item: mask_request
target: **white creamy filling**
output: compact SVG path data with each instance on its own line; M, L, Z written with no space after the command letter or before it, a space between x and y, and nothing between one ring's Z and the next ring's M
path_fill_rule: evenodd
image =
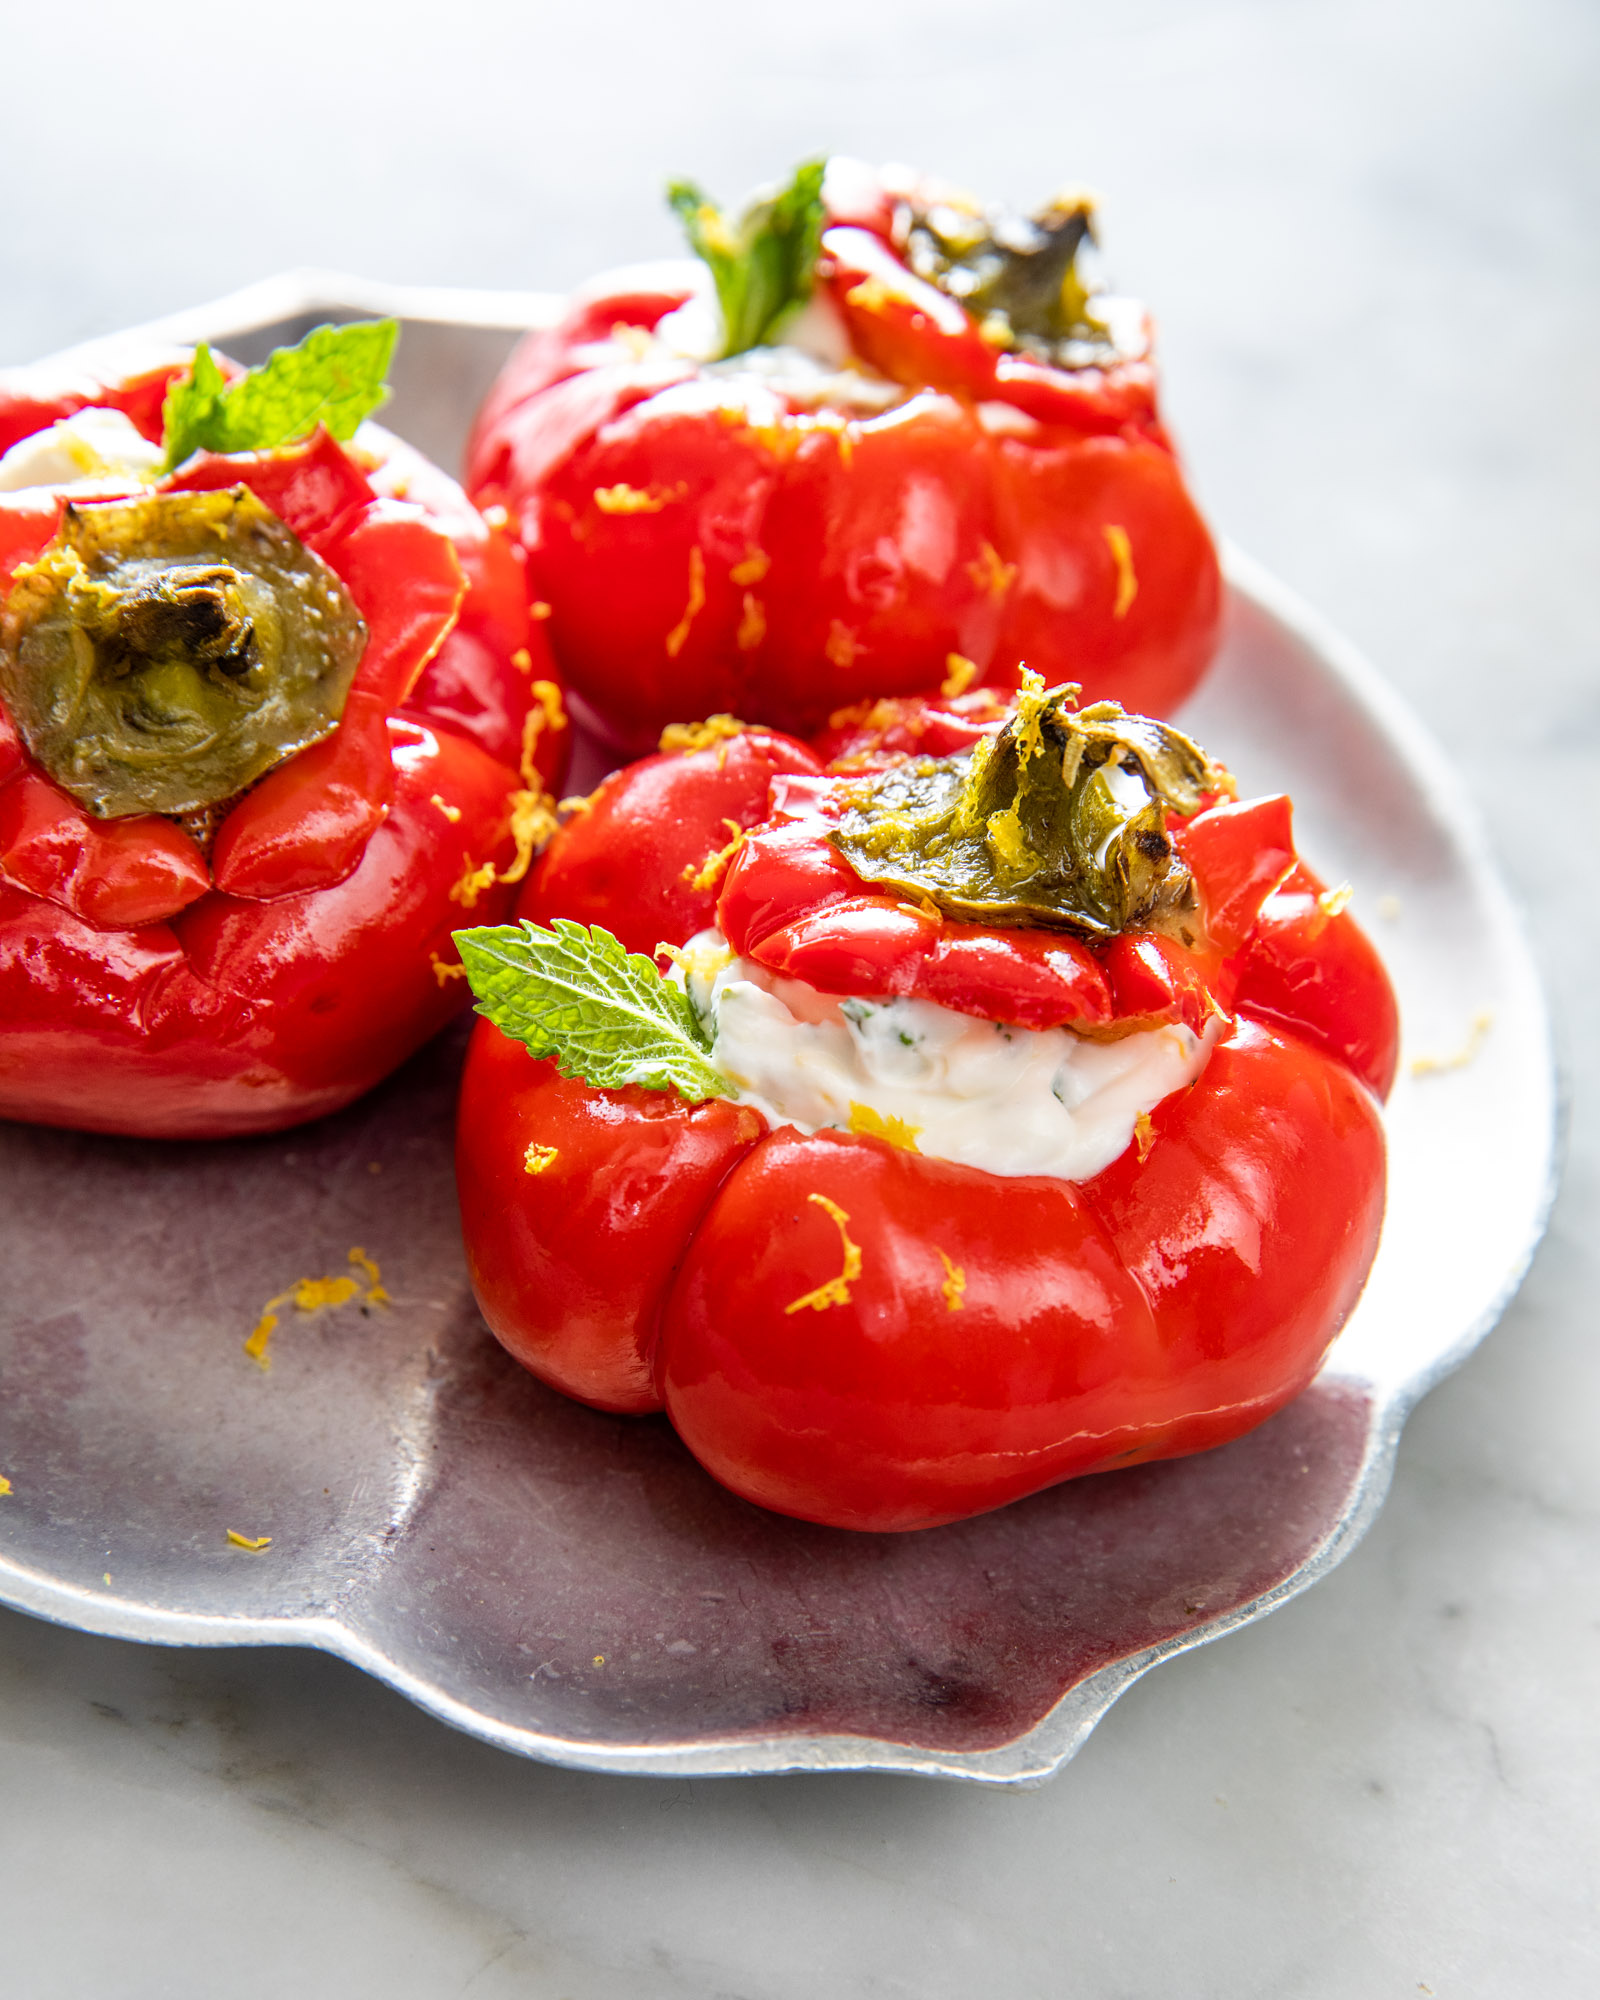
M1040 1031L983 1021L921 999L838 1000L731 955L719 933L709 930L692 939L684 954L688 990L702 1017L715 1028L711 1060L772 1125L789 1124L808 1134L821 1129L873 1130L873 1116L922 1153L1008 1176L1040 1174L1073 1181L1089 1179L1119 1157L1133 1140L1139 1118L1199 1077L1222 1027L1214 1020L1203 1037L1178 1023L1099 1043L1062 1028Z
M17 491L35 487L70 488L78 483L124 477L141 484L154 478L162 465L163 449L145 439L122 411L105 408L86 408L18 442L0 457L0 491Z
M725 360L713 360L724 340L721 316L713 297L699 293L657 324L654 338L670 355L695 362L709 379L756 376L764 387L798 409L831 408L871 416L905 399L905 387L861 369L853 360L848 335L840 314L820 290L786 322L784 343L746 350Z

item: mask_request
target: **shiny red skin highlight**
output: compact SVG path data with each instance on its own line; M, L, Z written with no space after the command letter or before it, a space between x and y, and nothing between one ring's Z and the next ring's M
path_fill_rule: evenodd
M712 373L639 340L698 291L697 266L599 280L578 294L560 325L527 337L485 400L469 445L466 485L479 506L504 508L529 558L529 591L549 608L553 649L576 692L616 746L638 753L669 722L723 710L805 735L850 702L937 687L953 653L974 663L981 680L1010 689L1021 664L1149 713L1169 713L1199 679L1216 645L1221 599L1217 560L1157 414L1154 371L1144 357L1072 372L994 353L964 308L912 277L889 240L891 202L861 203L825 233L818 279L858 357L899 389L904 400L878 414L836 400L811 408L736 361Z
M775 1131L733 1171L694 1237L667 1306L660 1346L665 1407L691 1451L724 1485L774 1510L854 1529L902 1530L968 1517L1072 1476L1210 1447L1255 1426L1302 1389L1358 1296L1377 1244L1385 1185L1382 1127L1371 1097L1341 1066L1307 1046L1242 1021L1191 1090L1157 1108L1148 1159L1132 1148L1095 1180L1075 1185L1039 1177L1005 1178L844 1135ZM862 1259L846 1305L795 1306L841 1270L839 1229L813 1194L836 1203Z
M276 1129L342 1106L376 1082L468 1002L464 980L439 975L456 960L449 933L463 921L497 921L512 898L503 884L450 893L485 863L509 864L508 810L518 773L536 679L556 680L541 634L530 625L519 558L446 476L394 439L381 466L319 432L306 444L271 453L197 457L166 483L177 491L247 486L343 578L368 626L367 644L338 730L255 785L222 819L208 861L186 830L156 815L97 821L30 760L0 704L0 1116L150 1136L214 1137ZM6 446L90 404L125 408L146 436L157 437L171 362L125 384L62 381L36 369L0 377L0 442ZM63 499L37 492L0 495L0 587L56 533ZM528 748L538 781L559 784L571 731L540 727ZM77 499L121 498L131 489L109 481Z
M725 1176L765 1129L757 1114L716 1100L690 1107L674 1094L636 1089L604 1093L567 1079L484 1021L474 1031L463 1081L458 1122L458 1180L473 1287L490 1328L521 1364L566 1393L602 1409L637 1415L661 1407L653 1367L662 1304L687 1244Z
M1393 989L1375 948L1345 909L1332 909L1320 879L1302 862L1262 907L1238 992L1239 1003L1264 1018L1291 1026L1296 1032L1348 1063L1380 1098L1388 1097L1398 1066L1399 1018Z
M1397 1027L1393 996L1371 947L1294 856L1286 799L1222 803L1177 829L1224 944L1190 956L1146 933L1097 951L1052 934L940 922L864 893L818 832L828 782L798 773L774 784L775 815L755 827L722 892L723 925L771 938L810 920L844 941L855 911L858 992L916 991L929 966L955 966L941 1002L993 1018L1111 1033L1158 1018L1153 999L1202 1025L1215 1000L1232 1018L1196 1083L1159 1105L1127 1151L1091 1181L999 1176L836 1131L806 1137L722 1102L687 1108L673 1095L566 1083L486 1023L476 1030L457 1139L468 1260L490 1325L516 1358L553 1385L607 1410L665 1410L701 1465L739 1495L775 1510L836 1527L893 1532L965 1518L1077 1475L1213 1447L1259 1424L1307 1384L1359 1295L1377 1245L1384 1204L1384 1142L1377 1098L1393 1075ZM610 781L614 866L639 871L630 923L675 942L666 894L697 846L661 811L630 819L630 787L647 797L659 766L635 766ZM553 841L546 864L574 899L540 912L605 923L603 895L560 873L570 826ZM1071 1013L1045 977L1047 952L1071 946L1089 962ZM713 768L681 761L673 812L687 820ZM538 1172L527 1172L528 1147L555 1149Z
M770 784L777 775L820 775L821 766L806 745L773 732L754 730L714 742L699 751L659 753L610 776L564 826L534 868L516 914L545 924L559 916L602 924L631 950L653 955L660 940L678 944L713 923L722 875L715 871L697 887L695 882L740 832L765 817Z
M450 934L465 921L503 918L512 891L495 888L468 914L448 893L470 862L510 860L505 828L506 769L467 740L405 714L389 720L395 801L349 874L334 885L255 902L212 891L166 922L99 930L64 908L0 881L0 1114L34 1122L151 1137L214 1138L278 1130L341 1108L374 1085L463 1008L465 981L440 982L433 965L456 962ZM461 804L462 827L448 827L430 802L437 793Z

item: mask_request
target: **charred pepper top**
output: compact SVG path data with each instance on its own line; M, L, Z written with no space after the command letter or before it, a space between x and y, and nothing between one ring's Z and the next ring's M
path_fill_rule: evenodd
M1212 793L1230 789L1230 780L1195 743L1168 724L1128 713L1111 700L1074 710L1075 687L1044 689L1037 676L1028 676L1014 714L999 733L955 757L908 759L851 786L849 811L828 838L862 879L930 901L945 914L972 921L1067 929L1103 939L1135 926L1181 930L1195 907L1194 885L1166 830L1166 810L1187 817Z
M228 491L152 492L129 500L66 506L58 534L35 561L19 569L0 617L0 691L33 757L95 817L195 813L233 797L271 769L334 732L365 644L367 629L339 576L242 484Z
M1096 243L1094 200L1080 192L1065 193L1028 218L959 198L903 206L896 229L910 270L957 300L977 317L986 343L1006 351L1022 351L1056 366L1071 368L1105 363L1118 353L1111 327L1095 311L1096 284L1082 267L1083 252Z

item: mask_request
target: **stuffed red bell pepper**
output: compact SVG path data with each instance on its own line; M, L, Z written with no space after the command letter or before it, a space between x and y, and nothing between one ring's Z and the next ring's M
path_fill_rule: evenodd
M926 180L837 160L801 168L790 185L729 223L691 187L671 191L702 264L622 271L582 288L559 324L524 341L484 404L469 451L467 488L482 507L503 509L530 556L529 579L572 687L614 742L637 751L674 718L725 710L805 734L862 696L906 694L937 683L1014 687L1021 665L1164 715L1193 687L1215 647L1220 599L1217 560L1158 415L1149 325L1141 307L1094 288L1092 202L1070 194L1030 219L1005 216Z
M829 1525L886 1531L962 1518L1083 1473L1204 1449L1251 1429L1306 1385L1358 1296L1375 1250L1385 1194L1380 1100L1393 1078L1398 1024L1389 982L1363 933L1296 857L1286 797L1235 801L1227 774L1175 729L1029 682L997 723L966 704L884 704L878 736L858 725L841 772L788 738L707 728L611 778L551 842L523 900L524 922L457 936L480 1006L459 1112L458 1173L470 1269L488 1324L519 1361L565 1392L617 1413L663 1408L704 1467L750 1501Z
M567 733L555 671L529 619L518 557L443 473L363 417L382 399L393 323L322 329L248 373L198 350L111 382L42 368L0 377L0 1116L150 1136L216 1136L275 1129L339 1107L375 1083L465 1003L450 932L465 911L499 914L551 816L543 792L565 765Z

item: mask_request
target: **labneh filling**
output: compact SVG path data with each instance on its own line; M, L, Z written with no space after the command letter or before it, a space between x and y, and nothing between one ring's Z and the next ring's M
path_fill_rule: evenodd
M709 930L689 941L677 972L713 1038L709 1060L772 1125L789 1124L804 1132L842 1128L1003 1176L1042 1175L1079 1182L1099 1173L1133 1144L1142 1118L1199 1077L1225 1024L1215 1017L1202 1036L1177 1023L1107 1041L1093 1041L1064 1027L1041 1031L981 1020L928 1001L839 999L731 954L719 931Z

